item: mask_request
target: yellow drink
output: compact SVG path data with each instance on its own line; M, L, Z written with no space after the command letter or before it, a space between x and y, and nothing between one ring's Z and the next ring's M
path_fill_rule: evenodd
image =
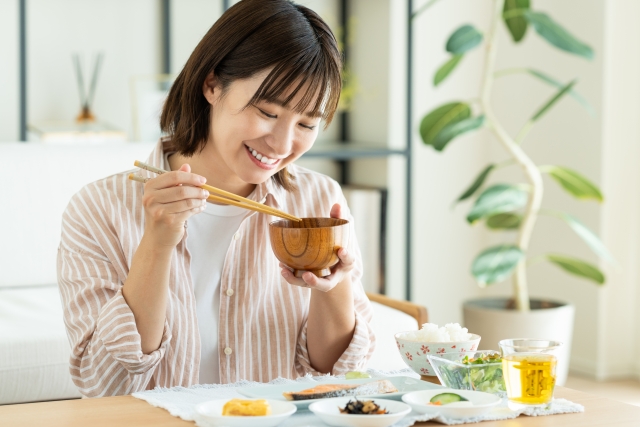
M556 370L557 360L555 356L548 354L519 354L515 353L503 357L503 373L508 397L511 401L523 404L532 405L549 403L552 399L556 378Z

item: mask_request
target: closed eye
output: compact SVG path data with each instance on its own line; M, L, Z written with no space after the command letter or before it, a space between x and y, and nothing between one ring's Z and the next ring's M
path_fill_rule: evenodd
M305 124L300 123L299 125L304 128L311 130L314 130L316 126L305 125Z
M274 119L277 118L277 115L273 115L268 113L261 109L257 107L256 107L262 114L268 118Z

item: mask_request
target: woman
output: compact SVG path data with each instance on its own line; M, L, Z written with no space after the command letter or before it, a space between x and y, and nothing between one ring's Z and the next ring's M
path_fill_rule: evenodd
M303 217L333 216L351 219L338 184L329 178L293 165L293 161L311 148L322 118L329 124L337 107L341 85L340 56L333 33L317 14L306 8L283 0L243 0L227 11L198 44L170 91L162 113L161 126L168 137L161 140L147 162L171 172L156 177L143 171L151 179L143 186L128 180L126 172L90 184L73 197L63 217L63 233L58 258L58 275L68 333L72 345L71 372L73 380L85 396L120 395L155 387L188 386L199 383L229 383L244 379L265 382L275 378L322 373L340 374L363 367L373 350L374 338L370 325L371 309L360 283L361 260L356 240L338 252L340 260L329 276L320 279L309 273L298 279L273 256L268 237L269 216L230 206L206 204L207 192L199 187L203 182Z

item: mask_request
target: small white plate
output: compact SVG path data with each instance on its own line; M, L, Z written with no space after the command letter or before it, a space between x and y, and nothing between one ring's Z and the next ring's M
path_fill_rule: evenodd
M387 410L390 414L372 415L363 415L341 414L339 408L344 408L349 400L354 400L354 397L343 397L339 398L326 399L312 403L308 409L321 419L325 423L332 426L349 427L387 427L392 425L401 419L411 411L411 407L401 402L376 398L372 399L358 398L362 401L367 400L372 400L382 408Z
M271 427L276 426L296 412L296 406L286 402L271 400L267 400L271 408L271 415L261 416L223 416L222 411L223 405L231 399L219 399L210 401L204 402L196 406L196 412L213 425L233 427L239 426L254 427Z
M501 399L497 396L489 393L473 391L450 389L441 389L437 390L426 390L413 392L405 394L401 399L408 404L417 412L424 414L440 414L448 418L454 418L458 419L478 416L487 412L500 403ZM438 406L434 405L429 405L430 399L434 396L443 393L452 393L457 394L467 399L473 406L461 407L450 407L447 405Z
M367 379L356 379L352 380L340 379L329 377L325 379L321 376L315 383L300 383L281 385L270 385L238 388L237 392L247 397L277 400L291 403L295 405L300 409L307 408L310 404L324 399L314 399L293 401L289 401L283 396L283 392L300 391L322 384L355 384L359 385L374 381L385 379L389 380L399 392L366 396L358 396L359 400L377 398L399 400L404 393L420 390L441 390L442 386L437 385L406 376L388 377L381 376Z

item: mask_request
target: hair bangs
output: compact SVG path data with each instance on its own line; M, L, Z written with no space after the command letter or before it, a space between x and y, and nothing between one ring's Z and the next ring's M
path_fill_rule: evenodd
M249 105L262 101L278 104L291 109L297 113L315 117L320 117L325 120L326 126L330 124L338 105L342 82L339 68L332 66L336 63L327 59L321 50L317 49L313 54L303 54L291 60L284 60L273 68L249 102ZM292 102L302 90L303 92L297 103L291 107Z

